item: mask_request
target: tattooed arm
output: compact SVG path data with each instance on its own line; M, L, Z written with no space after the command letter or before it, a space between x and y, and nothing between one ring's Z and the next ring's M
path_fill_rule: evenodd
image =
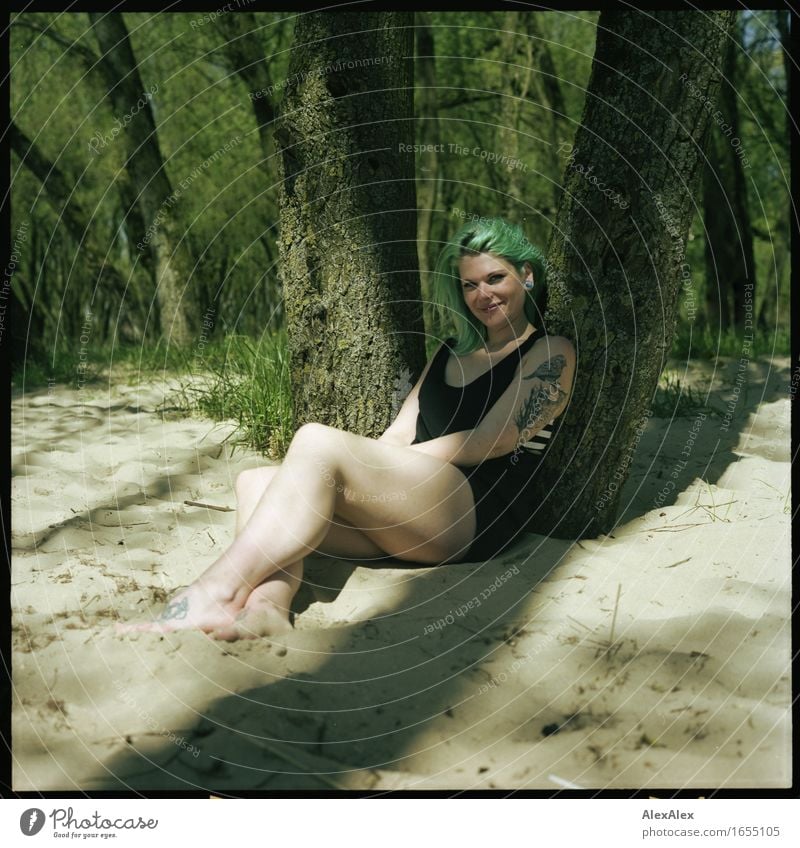
M569 396L568 391L562 387L561 381L567 368L567 357L562 354L556 354L522 377L523 399L517 410L514 421L519 434L515 447L528 441L541 429L563 412Z
M450 434L421 444L411 445L411 449L426 453L456 465L468 466L511 453L521 444L528 441L554 418L561 414L566 407L571 389L575 368L575 352L572 344L565 337L545 337L537 342L523 357L509 386L474 429Z
M566 337L554 336L541 339L524 355L511 383L473 432L492 445L482 458L490 458L511 453L520 445L531 440L539 430L563 413L568 403L575 372L576 355L572 344Z

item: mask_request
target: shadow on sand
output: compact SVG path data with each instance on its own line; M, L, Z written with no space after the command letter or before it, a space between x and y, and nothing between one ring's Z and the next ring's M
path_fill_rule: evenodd
M276 655L276 676L267 684L220 698L210 706L187 740L201 752L197 757L166 742L151 768L135 753L118 755L105 763L104 775L92 782L91 789L198 790L224 795L247 790L298 790L446 788L435 775L449 768L464 771L464 786L485 772L488 740L527 725L532 746L545 737L551 715L530 715L527 703L511 703L500 713L490 713L480 700L480 691L493 676L483 667L502 656L507 666L514 658L515 635L523 628L537 630L558 615L556 597L545 607L535 598L540 581L557 573L575 547L570 541L527 536L494 561L421 569L393 561L386 575L392 586L366 615L326 624L327 649L320 652L320 630L301 621ZM708 414L693 439L687 456L683 445L696 417L691 411L679 419L652 419L637 453L637 465L624 488L619 528L658 506L669 506L695 477L713 484L739 456L735 450L745 433L749 412L787 396L789 367L753 362L729 429L723 428L720 414ZM298 612L335 601L346 583L365 573L350 563L308 558L305 585L296 601ZM724 410L736 372L732 361L723 376L729 381L711 395L717 410ZM466 613L454 608L454 597L480 600ZM656 504L666 480L675 480L675 487ZM670 476L678 460L686 460L677 477ZM469 710L469 721L453 721L462 710Z

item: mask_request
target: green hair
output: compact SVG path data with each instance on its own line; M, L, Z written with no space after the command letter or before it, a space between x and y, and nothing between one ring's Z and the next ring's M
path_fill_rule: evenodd
M456 355L465 355L485 345L487 334L486 328L470 311L464 302L458 265L462 257L488 253L506 259L521 275L526 261L532 266L535 285L526 298L524 311L528 321L538 327L542 325L547 299L545 261L541 251L530 243L520 227L498 217L490 218L480 217L464 226L446 243L437 260L433 273L432 294L437 325L436 331L441 337L455 336L456 342L454 350Z

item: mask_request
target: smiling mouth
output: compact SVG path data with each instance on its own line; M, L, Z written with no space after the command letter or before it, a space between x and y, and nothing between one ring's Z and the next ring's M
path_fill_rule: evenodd
M499 304L492 304L492 305L483 309L482 311L487 312L492 312L499 308Z

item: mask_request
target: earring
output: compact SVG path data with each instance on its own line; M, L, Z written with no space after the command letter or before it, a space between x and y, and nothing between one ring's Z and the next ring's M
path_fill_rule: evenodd
M530 290L534 288L534 282L531 278L531 280L526 280L523 284L523 285L526 290Z

